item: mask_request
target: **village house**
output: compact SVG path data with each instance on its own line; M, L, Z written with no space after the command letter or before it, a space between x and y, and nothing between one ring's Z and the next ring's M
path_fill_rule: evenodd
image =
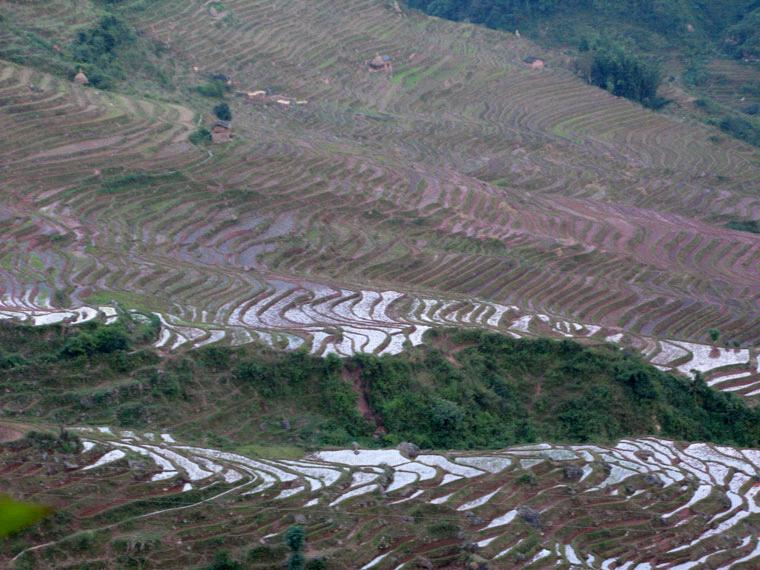
M89 81L87 77L81 69L80 69L74 78L75 82L81 85L86 85L90 82Z
M214 124L211 131L212 142L217 144L230 142L232 138L232 129L230 121L217 120Z
M545 64L544 60L532 56L524 59L523 61L530 66L532 70L540 71L545 68Z
M377 54L373 59L368 62L369 71L378 72L376 71L392 72L392 59L390 56Z

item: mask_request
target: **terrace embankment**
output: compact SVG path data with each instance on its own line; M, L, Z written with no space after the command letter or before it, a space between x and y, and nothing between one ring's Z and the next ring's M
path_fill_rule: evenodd
M701 444L687 444L654 437L628 439L609 445L531 445L484 452L423 451L410 457L395 449L335 449L286 459L274 449L263 456L177 441L171 433L144 433L100 426L71 430L82 438L79 448L65 452L55 449L57 438L36 436L13 447L0 446L0 457L8 467L0 472L0 481L13 492L60 509L56 516L2 544L0 559L16 567L81 564L98 557L122 563L176 568L208 563L223 550L228 559L255 568L286 567L285 531L296 522L304 527L307 535L305 554L310 559L322 559L328 568L396 568L400 565L465 568L471 562L507 569L559 566L687 569L705 563L724 568L755 568L760 552L755 528L760 512L755 481L760 471L760 457L756 450Z
M586 85L544 55L549 65L540 73L526 68L521 59L539 49L523 38L410 13L400 14L378 2L351 1L327 8L320 2L225 2L225 18L211 20L202 2L163 2L148 13L126 10L123 16L138 30L162 44L173 61L175 94L146 99L95 90L9 63L2 68L3 128L18 134L0 150L5 169L2 185L6 243L0 275L7 298L62 306L114 299L220 329L246 308L294 283L321 300L312 283L338 290L391 290L433 298L478 299L651 337L706 343L711 327L746 347L760 343L758 236L728 229L721 220L758 218L758 150L718 136L715 130L654 113ZM194 89L219 73L232 79L233 91L225 95L234 115L235 142L201 149L186 140L214 104ZM260 104L235 95L261 88L307 102L302 105ZM393 73L367 73L364 54L391 53Z

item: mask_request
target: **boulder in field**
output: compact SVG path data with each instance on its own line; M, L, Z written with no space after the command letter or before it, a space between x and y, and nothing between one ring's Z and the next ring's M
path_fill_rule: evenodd
M565 479L572 480L578 480L582 477L583 473L582 469L580 467L573 465L566 465L563 469Z
M523 506L517 509L519 515L527 524L536 529L539 529L541 525L540 517L540 513L534 509L526 506Z
M402 455L408 459L413 460L420 454L420 448L416 445L412 443L407 442L403 442L398 445L398 450Z

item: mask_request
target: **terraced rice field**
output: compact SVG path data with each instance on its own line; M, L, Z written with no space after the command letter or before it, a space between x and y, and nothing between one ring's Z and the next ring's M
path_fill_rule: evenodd
M725 60L717 60L708 65L706 90L713 97L722 104L738 110L744 110L760 101L760 72L753 66L737 62Z
M200 117L192 108L204 103L190 97L186 106L101 92L8 63L0 67L0 127L15 134L0 142L3 238L0 248L0 284L5 312L42 313L73 307L124 305L160 313L164 326L157 346L169 350L218 342L242 343L257 340L291 349L306 343L314 353L397 352L435 325L483 326L513 333L617 339L642 350L657 366L706 372L714 385L753 398L758 395L760 240L707 222L716 215L759 216L757 151L733 142L712 143L709 130L651 113L584 85L556 65L539 74L524 68L521 58L537 49L513 36L391 11L378 2L350 2L326 12L316 3L227 2L225 18L211 19L201 2L163 2L159 13L138 25L167 45L192 84L206 72L226 72L241 92L265 87L309 102L294 109L253 105L234 97L236 143L201 150L186 141ZM393 75L367 73L363 57L380 50L396 58ZM742 344L741 350L711 349L705 342L708 328ZM137 183L119 183L137 172Z
M49 504L63 505L76 522L77 532L99 529L116 544L118 538L158 537L142 547L153 564L188 561L204 551L212 537L225 533L226 548L253 544L278 546L295 513L305 520L311 552L327 555L336 568L412 569L421 556L440 566L454 560L463 545L496 568L576 568L629 569L756 568L760 555L758 539L760 454L756 451L701 444L685 445L653 438L620 441L615 447L542 445L513 448L484 454L453 452L407 456L395 450L327 450L297 459L253 459L240 454L180 444L169 434L120 432L105 427L80 429L85 449L75 464L45 470L35 462L7 463L0 478L31 497ZM76 537L64 536L15 555L19 559L66 563L64 544ZM96 497L84 490L102 487L107 482L108 490ZM108 543L97 540L99 555L108 554Z
M166 353L212 344L260 342L285 349L304 347L314 354L398 353L436 326L481 327L520 337L545 336L614 343L641 351L655 366L685 374L700 371L710 386L760 402L760 237L726 229L723 219L760 219L760 153L705 126L650 112L584 84L565 69L563 56L507 34L403 12L382 0L229 0L216 18L201 0L166 0L130 17L142 36L161 43L174 64L176 90L136 97L84 87L25 66L0 60L0 314L0 318L38 325L117 320L122 309L157 313L163 325L155 346ZM20 495L68 510L77 531L95 531L100 559L117 560L115 539L144 554L155 567L197 564L222 537L229 548L277 545L296 514L305 516L312 554L327 554L343 568L410 569L421 556L443 567L466 549L497 568L579 567L632 570L760 567L759 452L646 438L620 442L614 447L546 445L484 453L444 452L407 457L394 450L333 450L295 458L262 458L175 441L172 435L122 432L81 428L86 449L73 465L1 452L0 483ZM232 77L233 143L195 147L188 138L216 102L199 96L193 88L218 72ZM38 29L51 34L56 22L92 24L91 4L57 0L19 4L14 19L37 18ZM21 552L0 551L0 565L27 559L58 568L74 562L66 535ZM369 73L365 62L379 52L394 57L393 73ZM254 103L242 95L260 89L302 104ZM528 55L546 59L545 71L531 71L522 61ZM710 328L721 330L720 347L707 343ZM737 98L727 85L724 100Z
M166 1L137 26L168 47L188 86L202 82L205 73L227 72L240 92L262 88L309 102L302 106L255 105L233 96L236 142L203 150L186 143L207 102L190 96L181 105L99 92L5 62L0 69L0 127L14 135L0 142L3 239L0 248L0 283L7 305L23 306L24 299L63 307L118 300L175 317L202 330L247 324L267 334L289 328L253 317L266 297L287 304L286 288L316 299L346 291L400 291L410 299L478 300L647 336L704 343L709 327L750 347L759 343L760 250L757 237L710 224L714 216L760 217L758 151L731 141L713 142L711 130L654 114L585 85L546 57L550 68L537 74L520 61L539 50L521 38L409 14L398 15L381 2L356 0L326 9L321 2L226 2L224 18L212 19L201 2ZM395 60L393 75L367 73L364 61L375 52L391 53ZM329 325L342 316L312 317L290 328L299 337L307 324ZM112 189L113 179L136 172L146 176L141 184ZM379 338L357 342L379 349Z
M154 346L167 352L189 347L198 348L212 343L225 342L235 345L258 342L274 347L290 350L306 346L312 354L348 356L358 353L397 354L408 346L416 346L424 342L424 334L433 327L473 327L489 329L516 337L540 337L571 338L586 342L609 342L640 351L650 362L659 368L691 376L696 370L704 375L709 386L747 398L752 402L760 401L760 350L744 348L721 348L709 345L630 334L619 329L558 319L546 314L524 312L516 306L506 306L479 300L447 300L419 297L388 290L384 291L334 289L317 283L276 281L272 289L234 309L226 320L218 321L208 314L156 314L161 321L161 331ZM86 306L66 311L39 308L26 298L23 309L7 299L0 303L0 319L27 323L39 326L63 322L76 325L96 318L109 325L118 319L118 309L112 306Z

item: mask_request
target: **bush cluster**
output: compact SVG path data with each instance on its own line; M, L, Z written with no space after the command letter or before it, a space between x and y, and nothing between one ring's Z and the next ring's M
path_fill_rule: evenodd
M597 38L592 41L585 40L580 44L582 55L577 61L575 69L591 84L606 90L614 95L626 98L638 102L647 107L658 108L664 105L665 101L656 94L662 80L659 65L651 61L647 61L636 55L635 50L630 49L620 43L607 38Z
M667 374L644 362L639 356L608 345L589 347L570 340L518 339L480 331L432 330L426 344L392 356L359 355L346 359L313 357L304 351L282 352L253 346L239 348L210 346L162 361L148 343L156 338L157 322L137 326L125 317L122 324L40 327L0 327L0 337L7 357L21 363L3 371L7 384L26 394L41 394L31 413L63 423L73 418L112 422L124 426L139 426L157 417L173 417L200 401L208 411L203 420L234 422L235 418L221 418L231 392L242 403L235 413L260 413L264 441L343 446L359 440L364 445L394 445L409 440L424 448L496 448L537 441L606 443L625 437L656 435L691 441L708 441L748 447L760 445L760 410L752 410L739 397L710 389L699 376L694 380Z
M114 15L109 15L102 18L95 27L78 33L70 48L73 59L85 69L89 80L92 85L103 88L111 87L115 80L122 80L126 78L126 72L119 57L123 49L132 46L135 42L136 37L134 31L124 20Z

